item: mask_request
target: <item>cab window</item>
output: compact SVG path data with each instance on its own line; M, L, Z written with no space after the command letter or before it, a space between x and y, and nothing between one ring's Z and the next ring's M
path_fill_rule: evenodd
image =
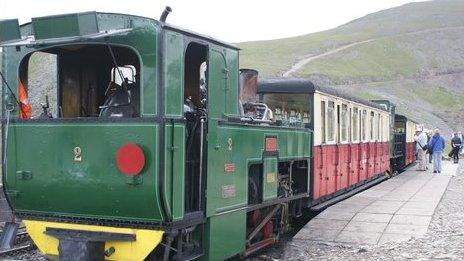
M131 49L122 47L103 45L66 45L43 50L29 55L21 61L19 91L23 88L26 92L33 113L23 119L36 118L44 119L57 118L83 118L87 117L104 118L131 118L140 116L140 85L139 81L140 65L137 55ZM47 59L37 59L36 57L44 57Z

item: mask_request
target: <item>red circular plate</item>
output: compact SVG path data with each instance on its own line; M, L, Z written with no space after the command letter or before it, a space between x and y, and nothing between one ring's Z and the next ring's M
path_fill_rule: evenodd
M132 143L128 143L119 148L116 154L116 163L118 168L124 175L131 176L135 176L141 172L145 164L145 157L142 149L137 145Z

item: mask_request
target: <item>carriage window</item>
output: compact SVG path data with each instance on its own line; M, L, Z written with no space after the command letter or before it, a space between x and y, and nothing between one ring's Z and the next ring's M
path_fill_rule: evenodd
M374 140L375 131L374 127L375 121L375 114L376 113L372 112L370 114L370 139L371 141Z
M326 103L325 101L321 101L321 135L322 139L321 142L324 143L326 142Z
M138 117L140 109L140 88L138 78L140 67L138 56L129 48L104 45L67 45L50 48L33 54L22 61L20 68L20 88L27 89L28 99L32 101L37 101L40 105L32 104L33 110L32 116L27 118L39 118L43 119L56 118L72 118L93 117L106 118L110 117L125 118ZM42 57L38 62L35 58L36 54ZM37 76L42 80L36 80Z
M347 105L345 104L342 105L341 118L341 140L344 142L348 141L347 140L348 127L347 129L348 114Z
M273 112L274 120L283 126L306 127L311 121L309 110L309 105L310 99L309 94L303 93L297 93L299 94L291 93L267 93L263 95L263 101L271 110Z
M404 122L395 122L395 133L398 134L404 134L406 133L405 129L406 131L406 123Z
M361 124L361 135L362 141L365 141L367 137L366 133L367 127L367 111L365 110L362 111Z
M383 136L386 141L388 141L390 137L389 135L390 125L390 120L389 116L386 116L384 121L383 132Z
M380 130L381 122L381 116L379 112L377 115L376 128L377 126L376 136L376 140L378 141L382 140L380 139L381 133L381 128Z
M359 112L358 108L353 108L352 123L352 137L353 141L357 141L359 138L358 122L359 116Z
M330 141L334 141L334 123L335 105L333 101L329 101L328 103L327 116L327 136L328 134L327 140Z

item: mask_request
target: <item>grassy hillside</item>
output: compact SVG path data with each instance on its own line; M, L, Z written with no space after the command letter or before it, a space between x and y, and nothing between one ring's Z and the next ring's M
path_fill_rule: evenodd
M397 103L401 112L426 124L430 127L437 126L447 131L464 129L464 105L464 89L463 85L464 71L464 1L451 1L447 0L413 3L371 14L330 30L296 37L266 41L248 42L238 44L242 49L241 68L257 68L262 76L278 76L283 74L309 78L321 84L334 85L365 98L387 98Z
M424 30L428 30L440 28L464 26L464 1L434 1L432 2L412 3L403 6L374 13L340 26L331 30L296 37L265 41L246 42L238 44L242 49L241 67L257 67L263 75L278 75L287 69L296 61L304 57L313 55L351 43L376 38L391 36Z

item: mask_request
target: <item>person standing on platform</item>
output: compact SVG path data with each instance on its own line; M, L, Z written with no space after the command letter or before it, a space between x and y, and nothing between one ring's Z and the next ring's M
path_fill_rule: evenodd
M433 135L433 131L431 130L429 130L427 134L427 144L429 144L431 139ZM432 163L432 154L430 150L429 149L427 150L428 158L429 163Z
M426 133L422 131L423 130L419 128L417 129L416 130L416 137L415 135L416 145L417 156L418 162L417 171L426 171L427 169L427 137Z
M459 133L454 133L454 136L451 141L451 145L452 149L450 153L450 157L452 157L455 164L457 164L459 161L459 153L461 149L462 145L462 141L458 134Z
M445 147L445 141L444 139L440 134L438 129L434 129L434 134L430 141L428 145L430 151L431 151L433 159L433 169L434 169L433 173L441 173L442 167L441 165L442 161L442 157L443 151Z
M461 143L464 143L464 137L461 131L458 132L458 136L461 140ZM459 154L463 154L463 149L464 145L463 147L462 144L459 152Z

